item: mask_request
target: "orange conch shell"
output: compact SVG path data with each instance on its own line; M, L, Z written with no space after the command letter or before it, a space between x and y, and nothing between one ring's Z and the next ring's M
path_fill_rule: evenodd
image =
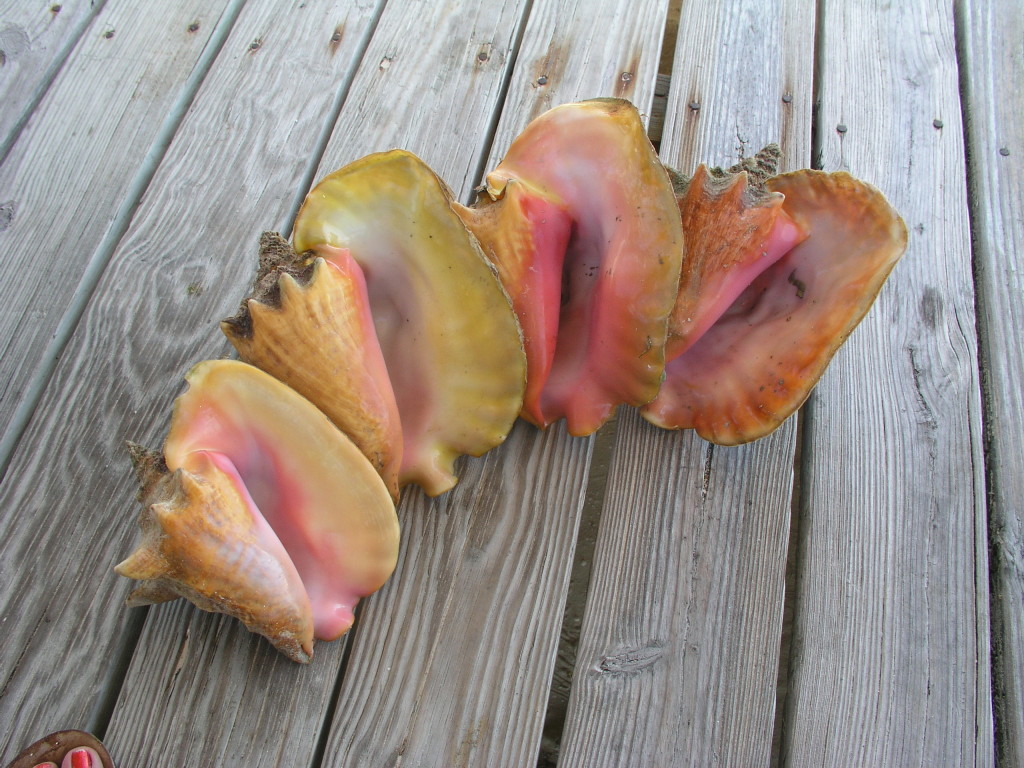
M245 491L230 474L219 469L207 453L197 453L190 462L190 468L170 472L159 455L134 446L133 459L142 488L141 499L145 508L140 520L142 539L140 547L114 569L119 575L143 581L129 596L129 605L137 606L184 597L204 610L227 613L241 620L250 630L266 636L288 657L305 663L312 657L313 625L310 604L295 569L276 536L270 536L254 518Z
M357 447L306 399L260 370L239 361L221 360L198 363L188 374L189 389L177 399L162 457L135 452L142 484L142 540L137 550L116 568L119 574L143 581L129 600L137 605L184 596L200 607L236 616L295 661L309 661L313 638L332 640L349 630L357 601L382 586L397 562L398 526L394 505L383 481Z
M261 239L260 269L254 296L246 301L237 315L220 323L223 331L243 359L285 383L318 406L364 453L385 481L394 499L398 499L398 474L401 461L402 438L397 405L374 329L363 273L346 251L325 246L320 252L327 258L305 259L294 252L285 240L275 233L264 233Z
M724 445L744 443L768 434L799 408L823 373L831 358L869 309L886 278L906 248L907 227L878 190L844 172L830 173L804 170L773 177L765 183L769 193L783 195L781 210L806 237L754 279L711 326L667 366L667 378L657 398L643 409L644 418L665 428L694 428L705 439Z

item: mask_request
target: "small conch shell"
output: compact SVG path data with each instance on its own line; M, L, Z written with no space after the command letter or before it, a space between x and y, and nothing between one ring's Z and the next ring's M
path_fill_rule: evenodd
M221 323L222 330L238 352L241 359L264 370L314 403L362 450L384 480L394 499L398 499L398 475L401 462L402 437L397 405L374 328L363 272L345 250L323 246L320 252L326 258L304 259L279 234L266 232L260 240L260 265L253 296L244 302L237 315Z
M486 184L474 208L456 208L498 268L523 327L528 356L528 381L522 416L542 428L564 417L571 435L587 435L601 427L619 404L642 405L656 396L663 373L667 320L676 298L683 244L680 219L668 173L660 163L635 106L622 99L598 99L556 107L535 118L513 142L499 166L486 176Z
M308 194L295 220L293 240L297 252L312 251L328 260L342 248L349 253L365 277L374 325L398 407L403 443L399 484L418 483L433 497L455 485L454 461L461 453L478 456L505 440L521 408L527 367L519 326L509 299L479 245L452 208L451 192L421 159L403 150L368 155L328 175Z
M233 615L295 661L305 662L311 659L313 639L333 640L349 629L357 601L382 586L397 563L398 525L392 498L379 475L358 448L306 399L259 369L238 361L222 360L199 363L188 374L189 389L177 399L162 456L137 449L132 450L142 486L141 544L115 571L142 582L129 598L130 604L144 604L185 597L201 608Z

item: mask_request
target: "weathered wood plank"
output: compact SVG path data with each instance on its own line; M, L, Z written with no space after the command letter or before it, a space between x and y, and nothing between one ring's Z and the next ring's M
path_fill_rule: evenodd
M500 104L503 86L516 53L525 5L524 0L500 0L496 2L469 4L410 3L405 0L382 18L320 164L318 178L367 153L400 147L415 152L454 190L457 198L467 201L481 163L484 144Z
M570 439L560 424L543 433L521 422L503 446L463 465L465 475L456 490L432 503L412 494L402 503L403 552L396 576L368 606L357 631L325 757L325 764L374 766L406 763L426 766L529 765L536 760L585 487L592 439ZM491 168L531 117L556 104L599 95L628 95L646 109L652 100L661 29L667 3L649 0L586 2L534 2L487 165ZM464 152L479 145L479 138L451 151ZM477 180L464 176L463 197Z
M0 496L0 570L0 625L4 626L0 750L4 755L50 731L67 727L103 728L106 703L120 682L121 635L144 615L122 605L130 585L110 569L132 549L136 538L134 490L122 443L129 438L156 448L163 438L171 400L182 388L182 374L195 361L228 351L215 322L234 311L254 273L256 240L261 228L285 226L296 190L306 179L341 90L354 70L376 13L375 6L339 0L325 4L295 3L285 10L277 0L252 0L243 11L159 169L125 239L120 244L14 458ZM177 604L151 608L124 696L115 711L106 739L126 765L250 764L255 765L306 765L317 743L313 734L330 698L343 647L326 645L318 651L320 667L299 669L235 623ZM136 15L123 18L121 28L161 16L136 5ZM150 58L136 54L140 66Z
M791 502L795 419L767 439L739 448L715 448L691 434L659 431L632 412L621 415L605 500L560 766L625 765L765 765L771 753ZM813 60L810 46L815 24L814 2L779 0L775 2L687 3L681 17L661 150L664 161L689 173L701 161L727 166L772 141L781 141L790 168L809 163Z
M105 235L132 204L125 192L157 141L164 118L174 107L229 0L164 3L142 14L130 0L110 0L89 28L0 168L0 198L6 211L0 231L0 249L5 255L5 269L15 278L0 283L0 435L4 437L49 344Z
M997 759L1001 766L1024 765L1024 501L1024 356L1019 333L1024 324L1024 173L1021 161L1024 151L1024 96L1014 84L1024 80L1024 10L1019 3L1006 1L990 3L957 3L963 50L961 82L965 85L965 109L978 302L986 412L985 419L993 584L993 667L996 713Z
M0 4L0 101L4 107L0 115L0 162L4 158L22 127L48 87L70 51L103 5L83 0L56 3L51 0L6 0Z
M843 168L879 187L903 215L911 232L909 249L875 305L822 380L808 414L802 477L801 561L796 600L794 651L783 746L785 762L794 765L992 765L993 755L989 663L988 572L979 385L962 133L952 10L945 2L826 3L821 25L819 79L822 166L827 170Z

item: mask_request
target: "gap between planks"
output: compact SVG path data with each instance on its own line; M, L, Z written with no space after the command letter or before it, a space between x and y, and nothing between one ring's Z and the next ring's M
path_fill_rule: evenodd
M533 7L533 0L526 0L514 37L486 133L479 152L479 160L473 175L481 185L487 169L487 159L493 151L493 144L521 47L524 32ZM290 207L286 224L282 228L282 234L290 236L290 228L309 190L317 180L317 174L359 68L355 66L340 91L336 103L322 133L302 184ZM360 616L365 610L365 601L357 606L355 623L348 638L331 695L321 726L311 764L312 768L322 765L326 757L331 730L358 634L361 627ZM388 0L382 0L359 46L359 60L363 59L377 29ZM469 206L475 200L475 191L469 191L462 202Z
M587 482L585 500L578 531L556 658L542 730L542 737L537 762L538 768L554 768L557 764L575 668L580 629L587 604L594 551L596 545L612 453L615 443L617 419L613 417L596 435ZM665 119L680 18L683 0L670 0L666 16L655 86L647 128L648 136L655 149L659 151Z
M90 6L44 69L34 85L31 95L25 98L22 105L7 103L6 109L15 110L20 108L22 112L10 123L4 138L0 129L0 165L4 162L35 110L42 100L82 37L91 26L106 4L106 0L91 0ZM62 12L60 5L54 4L46 11L54 16ZM0 67L6 63L4 51L0 49ZM35 48L36 41L30 41L29 48ZM38 61L25 62L31 66ZM5 93L4 99L11 97L9 93Z
M1013 3L995 3L979 8L958 0L953 15L965 151L982 402L984 474L986 486L989 601L993 716L995 720L995 757L997 765L1020 765L1024 756L1024 676L1020 670L1022 613L1021 526L1020 498L1022 454L1019 379L1021 360L1019 346L1007 328L1016 328L1014 296L1018 294L1019 235L1006 211L1020 211L1021 183L1012 170L1012 153L1020 150L1022 134L1019 123L1020 95L1008 86L1020 72L1024 58L1007 43L1018 40L1024 13ZM995 74L1009 72L1001 83Z

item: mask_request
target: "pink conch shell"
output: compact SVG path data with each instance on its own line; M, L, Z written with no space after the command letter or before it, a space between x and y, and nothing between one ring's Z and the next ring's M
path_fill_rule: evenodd
M361 269L345 250L323 246L319 251L324 258L308 259L294 252L286 241L275 233L264 233L260 245L260 268L253 297L244 302L238 314L220 324L223 331L243 359L284 382L319 407L341 431L350 437L368 458L385 481L394 499L398 499L398 476L401 460L402 438L397 406L373 324L365 282Z
M782 210L807 237L758 276L707 331L667 366L667 378L656 400L643 409L643 416L656 425L669 428L694 428L706 440L727 445L743 443L769 434L800 406L824 371L830 359L870 307L888 275L906 248L906 226L878 190L846 174L803 170L768 179L767 191L784 195Z
M130 604L158 602L183 595L201 608L234 615L292 659L304 662L311 658L313 638L332 640L350 629L357 600L381 587L397 561L398 527L393 502L381 478L355 445L303 397L258 369L238 361L220 360L198 363L188 374L189 389L177 399L163 455L134 451L142 486L141 545L115 569L121 575L143 581L130 597Z
M511 146L501 164L489 175L476 207L458 209L498 269L524 329L528 358L528 385L522 416L542 427L564 417L571 434L586 435L600 427L621 403L641 405L656 395L663 373L667 318L675 300L682 250L680 219L668 174L659 162L635 107L620 99L601 99L556 107L532 121Z
M526 364L519 327L507 295L477 243L452 208L450 191L423 162L408 152L397 150L367 156L327 176L309 193L295 221L293 241L298 252L310 250L329 259L338 248L346 249L364 272L374 324L398 406L404 443L399 483L418 482L430 496L440 494L455 485L454 460L461 454L480 455L504 441L522 405Z

